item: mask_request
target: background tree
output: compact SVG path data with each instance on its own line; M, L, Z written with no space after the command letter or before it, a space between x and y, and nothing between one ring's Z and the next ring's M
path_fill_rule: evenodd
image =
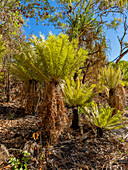
M62 29L62 31L66 33L70 36L70 40L73 37L79 37L80 42L79 46L84 46L86 50L87 48L89 57L85 63L84 71L85 75L84 78L88 73L88 76L95 75L91 78L94 79L96 78L94 77L98 77L98 69L96 68L100 67L105 64L109 48L109 43L105 33L108 29L113 29L117 30L119 26L122 22L124 23L124 27L128 27L125 21L125 19L127 15L127 1L117 0L119 1L113 0L112 1L106 0L107 1L101 0L87 0L89 1L81 0L78 1L74 0L69 0L65 1L61 0L56 0L57 6L56 4L57 7L56 11L49 15L48 21L49 21L57 28ZM95 74L91 74L94 73L95 71ZM83 82L85 81L84 79Z
M0 2L0 6L2 7L1 11L3 11L3 10L7 12L7 13L10 12L14 13L17 12L21 15L25 17L26 18L36 18L37 20L37 24L40 18L41 19L42 17L42 19L50 17L48 15L54 11L55 11L54 6L51 6L48 0L35 0L37 1L33 0L3 0ZM19 20L20 23L22 23L25 21Z
M1 60L6 53L7 51L5 45L5 44L2 40L2 35L0 35L0 62ZM0 93L2 93L3 86L2 85L3 79L3 75L0 71ZM0 100L2 100L2 95L0 95ZM2 69L2 65L0 65L0 69Z
M7 3L4 9L4 2L3 0L0 4L0 10L1 14L0 19L0 34L2 34L2 39L5 43L6 47L8 50L8 54L5 55L2 60L2 64L3 68L2 69L4 72L4 78L3 82L4 86L3 92L5 93L2 95L6 96L6 101L8 102L10 99L10 73L7 67L9 66L10 61L13 56L13 54L17 52L17 48L19 48L19 47L25 39L22 32L23 32L21 28L22 28L23 24L22 22L23 20L22 15L19 14L17 10L15 13L11 11L11 5L10 7Z
M4 85L4 94L6 97L6 99L7 103L10 99L10 74L8 69L6 68L9 66L10 60L16 52L18 52L20 47L21 47L23 42L26 41L26 40L25 34L24 36L22 28L24 24L25 26L26 21L25 18L36 18L37 22L37 26L38 24L39 19L48 18L49 13L50 13L55 10L53 6L50 6L49 2L46 0L37 0L35 3L35 0L3 0L1 1L0 2L0 14L1 12L0 20L0 34L4 35L2 37L2 38L5 43L6 47L9 49L10 53L3 58L3 66L2 70L4 70L4 81L3 79Z
M1 60L3 56L4 56L7 51L5 45L5 44L2 40L2 35L0 35L0 58Z
M120 54L116 59L116 64L120 63L119 62L123 57L125 55L128 53L128 44L126 40L125 42L125 36L126 38L128 28L127 21L127 15L125 15L124 18L124 30L123 34L121 38L118 37L120 36L117 36L120 44Z

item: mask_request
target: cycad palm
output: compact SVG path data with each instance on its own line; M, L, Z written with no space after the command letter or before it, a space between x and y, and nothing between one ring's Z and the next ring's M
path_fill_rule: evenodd
M34 114L36 110L37 99L36 94L38 93L37 90L37 84L40 80L40 83L42 79L39 79L40 76L36 74L33 68L33 65L29 58L33 58L35 65L35 62L37 62L35 58L36 58L36 54L34 51L34 49L30 43L25 43L24 46L23 45L21 49L20 47L20 52L14 55L13 59L11 60L10 71L13 74L17 77L22 81L24 81L23 90L23 92L20 97L20 103L23 107L24 106L26 113L32 113Z
M109 130L122 128L123 127L125 126L125 119L122 118L122 112L119 111L119 109L115 115L112 115L113 113L114 108L112 108L107 104L106 103L105 107L101 106L98 107L96 103L93 102L89 105L91 106L86 107L82 107L80 111L83 113L85 113L87 119L89 120L90 124L95 125L97 128L97 135L100 137L102 137L103 133L103 129Z
M41 37L41 39L38 39L38 38L34 36L32 40L31 38L31 41L34 45L36 53L38 57L38 62L36 65L37 68L41 71L42 75L42 79L51 81L52 80L56 81L63 80L66 78L71 77L77 68L85 61L87 53L87 51L82 48L78 50L78 46L79 42L75 39L70 42L69 43L68 36L63 34L59 34L57 37L54 35L52 35L50 34L47 39L47 40L43 41L45 40ZM37 64L40 63L39 65Z
M46 135L46 138L50 140L55 141L63 129L65 125L67 117L65 113L64 114L65 110L62 98L61 89L59 83L60 81L65 79L71 77L74 73L80 66L81 64L83 65L86 58L87 51L86 51L82 48L78 50L78 44L79 44L78 40L72 40L70 43L68 36L63 34L59 34L57 37L54 35L49 35L47 39L45 41L42 35L40 39L34 36L33 37L30 41L34 44L33 45L35 56L29 55L25 55L27 63L28 67L29 65L29 70L31 71L35 78L37 78L40 82L45 81L45 88L43 102L39 110L39 115L42 119L42 121L41 125Z
M19 79L25 81L31 80L34 79L38 81L39 76L37 75L36 77L35 74L36 74L33 68L33 67L35 68L34 66L37 62L36 57L37 59L37 56L32 45L29 44L31 43L27 43L23 45L25 46L21 48L19 52L20 53L15 54L12 61L11 62L10 70L13 75L14 73L16 77L17 75ZM33 62L32 64L31 60L32 58ZM41 82L41 79L40 80Z
M41 65L35 66L41 71L42 75L42 79L46 80L47 81L46 88L44 94L44 102L41 106L40 111L39 109L39 114L42 118L42 125L51 139L54 138L53 140L57 139L58 136L63 128L61 127L64 127L67 120L66 114L64 114L65 110L62 98L61 89L59 84L60 80L63 80L70 77L74 74L75 70L78 69L81 64L83 64L86 58L87 51L83 50L82 48L78 50L78 40L74 40L70 43L67 36L63 34L61 34L56 37L55 35L49 35L49 36L45 42L42 37L40 40L36 37L37 38L32 39L33 45L34 43L35 50L38 56L38 59ZM51 128L50 133L49 132L49 128Z
M110 66L108 67L106 67L102 69L101 74L101 79L104 85L108 87L110 89L116 89L117 85L120 83L121 79L121 73L120 69L117 69L117 71L114 67Z
M116 104L115 95L116 97L116 88L121 81L121 73L120 69L116 69L111 66L107 67L109 68L105 67L103 70L102 68L101 75L100 79L101 77L101 81L109 90L109 98L108 102L111 107L114 108L115 108ZM114 111L113 113L115 114Z
M92 85L89 87L88 88L87 84L83 84L81 83L79 77L76 82L73 79L71 80L68 79L66 82L65 86L61 89L63 89L63 94L65 103L67 103L67 105L72 106L73 110L73 116L72 127L74 130L79 128L78 121L79 123L78 114L78 106L80 106L84 105L89 102L92 98L93 94L93 89L95 86L96 85Z

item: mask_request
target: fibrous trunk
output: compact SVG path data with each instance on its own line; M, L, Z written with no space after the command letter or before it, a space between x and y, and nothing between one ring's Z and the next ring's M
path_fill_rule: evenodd
M25 106L25 112L28 114L32 114L34 115L37 110L38 99L39 95L38 97L39 90L38 83L34 80L29 80L29 81L24 83L23 90L23 94L21 94L21 102L23 105L24 108Z
M52 143L56 142L61 133L62 133L68 122L68 118L66 114L66 110L64 106L64 104L62 98L61 87L60 89L59 83L52 81L54 82L50 82L46 84L45 85L45 89L43 99L43 101L39 109L39 113L38 114L40 118L41 116L42 121L40 124L43 130L43 135L44 139L50 143Z
M8 69L8 78L7 91L7 102L11 101L10 100L10 73Z
M109 98L108 102L110 107L112 108L116 108L116 89L110 89L109 92ZM113 116L116 112L116 109L114 109L113 114Z
M97 127L97 137L103 137L103 129L99 127Z
M77 107L73 107L73 117L72 124L71 128L74 130L80 129L79 128L79 123L78 112L78 108Z

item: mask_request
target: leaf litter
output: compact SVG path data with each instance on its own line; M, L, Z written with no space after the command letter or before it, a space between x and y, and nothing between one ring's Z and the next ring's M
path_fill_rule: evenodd
M41 129L38 124L39 124L40 120L37 116L27 115L22 112L22 116L18 111L15 115L11 120L7 119L11 116L8 108L10 106L6 106L5 113L2 109L0 116L0 144L4 145L7 149L10 155L18 158L20 150L26 150L31 153L31 158L28 162L28 169L33 170L42 170L46 169L51 170L49 169L62 170L66 169L69 170L84 170L82 169L91 170L107 170L105 169L112 170L127 170L128 168L128 127L116 130L109 131L105 131L103 138L97 138L96 135L92 129L86 125L83 126L83 134L80 133L80 131L72 131L71 129L67 129L64 134L60 136L59 140L56 144L50 145L46 147L45 142L43 139L43 133ZM0 162L0 170L9 169L13 168L8 164L8 159Z

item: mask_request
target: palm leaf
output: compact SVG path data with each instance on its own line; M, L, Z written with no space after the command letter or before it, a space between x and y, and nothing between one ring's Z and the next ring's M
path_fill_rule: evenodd
M87 110L87 106L82 108L82 112L83 112L87 115L88 119L89 120L96 126L100 128L107 129L105 130L117 129L125 126L124 123L125 119L123 119L120 111L119 111L113 116L112 117L113 109L114 108L110 108L110 107L107 103L105 107L105 108L101 106L101 107L98 108L96 104L94 102L92 103L91 104Z
M82 84L81 86L80 81L80 80L79 77L76 83L72 78L71 80L67 79L65 85L63 86L62 87L63 94L65 103L66 103L71 106L79 106L84 105L84 104L89 102L93 95L93 90L95 86L96 85L92 85L89 87L88 88L87 84Z

